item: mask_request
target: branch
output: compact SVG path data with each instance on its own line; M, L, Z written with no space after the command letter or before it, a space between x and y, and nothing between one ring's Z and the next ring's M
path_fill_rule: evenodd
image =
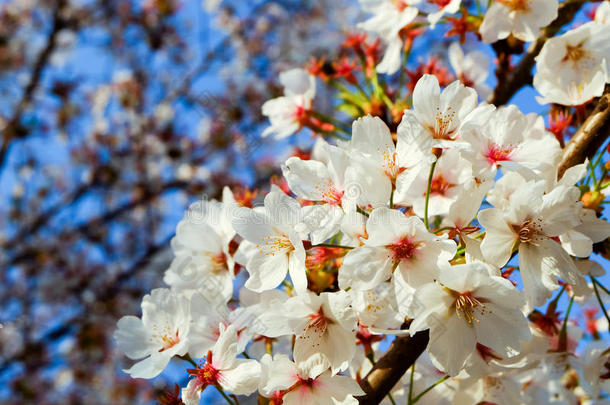
M92 218L74 227L60 230L58 237L62 238L62 235L83 234L88 232L101 226L101 224L105 224L138 207L146 204L168 191L187 188L190 185L184 181L174 180L159 186L152 190L148 190L140 197L132 200L124 204L109 210L97 217ZM5 261L0 263L0 269L5 269L36 257L36 253L39 246L35 245L35 247L27 246L13 257Z
M429 339L429 332L427 330L416 333L413 337L407 336L401 336L396 338L388 350L375 365L371 371L359 383L366 395L357 398L360 405L372 405L379 404L401 378L407 370L411 367L427 346Z
M532 76L531 71L537 57L546 41L553 36L565 25L572 21L575 15L587 0L569 0L559 5L558 16L551 24L544 29L540 37L531 45L518 64L508 75L504 80L499 80L494 92L489 100L490 103L499 106L507 103L520 88L532 82Z
M27 106L31 101L35 90L39 85L43 71L47 63L57 44L57 36L60 31L68 26L67 22L63 17L64 11L67 6L67 0L58 0L53 12L53 23L51 31L47 39L46 45L36 59L30 79L24 90L21 100L18 103L12 116L3 132L4 135L0 147L0 170L3 168L9 147L14 138L24 136L18 133L23 129L20 126L21 117Z
M567 169L577 164L584 162L586 158L590 158L594 156L596 152L610 135L610 86L606 86L605 92L598 101L593 111L574 135L564 149L562 158L558 170L558 178L561 178Z

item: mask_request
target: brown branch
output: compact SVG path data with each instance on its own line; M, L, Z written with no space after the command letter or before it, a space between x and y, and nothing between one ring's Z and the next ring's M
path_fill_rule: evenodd
M504 80L498 80L498 83L489 101L492 104L499 106L507 103L520 88L532 82L532 76L531 71L534 65L536 58L547 40L552 37L565 25L572 21L575 15L587 0L569 0L560 4L558 12L558 17L548 26L544 30L539 38L534 42L531 45L519 62Z
M429 332L427 330L416 333L413 337L407 336L401 336L396 338L388 350L375 365L371 371L360 381L360 385L366 395L358 398L360 405L371 405L378 404L382 401L410 367L414 364L416 360L426 348L429 340Z
M595 108L569 142L564 149L562 160L559 166L558 173L558 178L561 178L566 170L573 166L584 162L586 158L592 158L604 142L610 135L610 86L606 86L606 91L598 101Z

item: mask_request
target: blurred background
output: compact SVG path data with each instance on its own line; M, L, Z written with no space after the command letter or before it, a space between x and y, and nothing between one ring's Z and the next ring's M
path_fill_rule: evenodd
M282 94L278 72L305 65L312 56L332 59L339 54L346 33L355 31L356 22L363 20L356 0L12 0L0 0L0 277L0 404L152 404L162 392L173 391L175 383L186 385L185 363L150 381L132 379L120 370L131 363L115 349L112 337L118 319L126 314L140 315L140 299L153 288L162 286L162 276L172 257L169 242L187 205L200 198L219 198L223 186L231 185L238 199L245 202L257 195L250 190L265 189L279 172L279 161L312 145L314 139L308 130L282 141L259 138L267 122L261 114L262 102ZM445 62L435 59L434 54L446 54L446 40L441 32L433 33L414 47L410 86L425 72L453 75ZM514 98L524 112L541 111L529 86ZM315 105L320 112L332 101L331 92L319 85Z
M248 199L248 188L267 186L283 153L290 153L298 143L311 144L311 133L283 142L259 139L265 123L259 109L264 101L282 93L277 72L306 63L310 56L336 52L359 7L346 8L343 1L117 0L0 0L0 127L0 275L0 402L10 404L126 404L155 403L157 395L184 381L185 373L160 377L152 381L132 379L120 370L129 366L128 360L114 348L112 337L118 319L125 314L139 315L141 296L162 285L162 275L172 257L169 242L187 205L198 198L217 198L224 184L234 187L237 195Z

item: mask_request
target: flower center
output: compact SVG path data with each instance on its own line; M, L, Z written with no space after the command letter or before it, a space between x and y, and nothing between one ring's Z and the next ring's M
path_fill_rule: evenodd
M174 335L169 334L163 335L161 338L162 343L163 341L163 345L159 352L162 352L169 349L173 347L180 342L179 336L179 332L178 329Z
M510 156L514 148L510 146L506 147L502 147L494 144L489 146L488 150L485 155L488 162L492 165L496 165L502 161L510 161Z
M521 12L526 12L530 10L529 1L527 0L497 0L498 2L506 7L512 11Z
M293 112L293 119L300 124L303 125L307 122L308 114L308 110L305 106L301 105L297 105L294 111Z
M534 244L535 241L544 235L538 221L534 220L526 220L521 226L517 226L513 225L513 230L517 233L519 241L522 243L530 243Z
M323 201L331 205L340 205L342 199L345 192L334 187L334 185L329 181L326 185L319 187L318 186L315 188L322 189L322 197Z
M476 319L474 309L480 307L480 311L484 311L484 307L485 307L481 301L473 296L471 292L467 292L463 293L456 293L455 308L458 318L462 318L462 315L466 321L471 324L475 321L480 324L480 319Z
M320 307L317 313L312 314L308 317L310 319L306 327L306 329L312 328L319 334L325 333L328 326L333 322L324 315L323 307Z
M212 366L212 352L208 351L206 358L206 363L202 366L195 369L188 369L187 372L192 375L198 380L196 386L200 388L204 388L209 385L213 385L217 384L220 377L221 371Z
M384 170L386 174L390 179L395 180L398 175L403 172L407 168L401 168L397 161L397 153L395 152L390 155L387 151L383 151L383 164Z
M576 65L583 59L587 57L588 51L583 48L583 42L575 45L566 44L566 54L562 61L569 61Z
M212 266L212 273L217 274L228 270L226 257L223 251L217 254L211 253L204 253L204 255L208 257Z
M454 187L454 185L445 179L443 175L434 176L431 182L430 194L439 195L446 195L446 194L450 188Z
M435 116L435 120L434 127L431 126L428 128L430 132L432 132L434 139L450 140L455 131L452 127L452 123L456 113L451 107L448 107L446 111L441 112L437 106L437 111Z
M419 244L415 243L408 237L404 237L393 244L386 246L390 250L395 261L399 261L406 260L412 258L415 254L417 250Z
M287 250L293 250L294 248L288 237L284 235L277 235L273 236L269 235L262 238L262 243L256 246L262 254L274 256L277 253L282 253Z

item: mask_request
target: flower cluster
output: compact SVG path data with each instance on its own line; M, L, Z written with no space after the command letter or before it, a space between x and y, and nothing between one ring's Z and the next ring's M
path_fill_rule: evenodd
M599 166L604 150L592 161L561 171L562 146L555 133L547 131L543 116L522 113L515 105L498 107L478 100L491 92L485 83L488 72L478 64L489 62L483 53L464 54L458 44L451 45L449 58L459 80L445 82L434 75L422 72L408 98L376 75L398 71L404 51L403 41L423 11L430 26L441 22L445 13L457 13L461 2L360 1L365 9L375 15L360 26L387 41L386 55L378 62L366 37L351 37L346 45L360 58L366 86L360 86L354 74L339 73L338 65L290 70L279 76L286 94L262 105L272 125L262 133L282 138L307 127L319 135L310 153L290 157L280 166L283 176L264 197L262 205L248 207L225 188L222 201L204 201L193 204L178 225L172 244L175 258L163 279L169 287L155 290L142 301L142 319L130 316L120 319L115 339L127 356L139 361L126 371L134 377L151 378L162 372L174 355L191 362L189 385L181 391L184 404L198 404L203 390L213 385L230 404L238 401L236 396L257 393L261 402L276 404L355 404L365 393L358 384L383 353L383 340L429 331L429 342L416 367L387 394L391 404L403 397L407 402L520 404L549 399L571 403L599 400L608 371L608 353L598 336L583 355L575 354L581 331L567 320L574 302L585 303L595 294L606 316L599 290L607 291L596 278L604 272L591 257L595 245L610 237L610 225L599 215L609 168ZM567 102L574 82L586 89L591 82L602 89L607 77L607 28L602 8L599 19L546 42L540 54L534 86L554 79L552 101L571 106L601 94L599 89L578 92L579 102ZM509 37L531 42L557 16L557 1L499 1L491 5L478 27L484 43ZM314 110L316 74L340 90L341 110L354 117L352 125ZM564 293L570 299L566 313L560 316L557 308ZM544 73L547 62L554 72ZM587 70L577 62L587 60Z

